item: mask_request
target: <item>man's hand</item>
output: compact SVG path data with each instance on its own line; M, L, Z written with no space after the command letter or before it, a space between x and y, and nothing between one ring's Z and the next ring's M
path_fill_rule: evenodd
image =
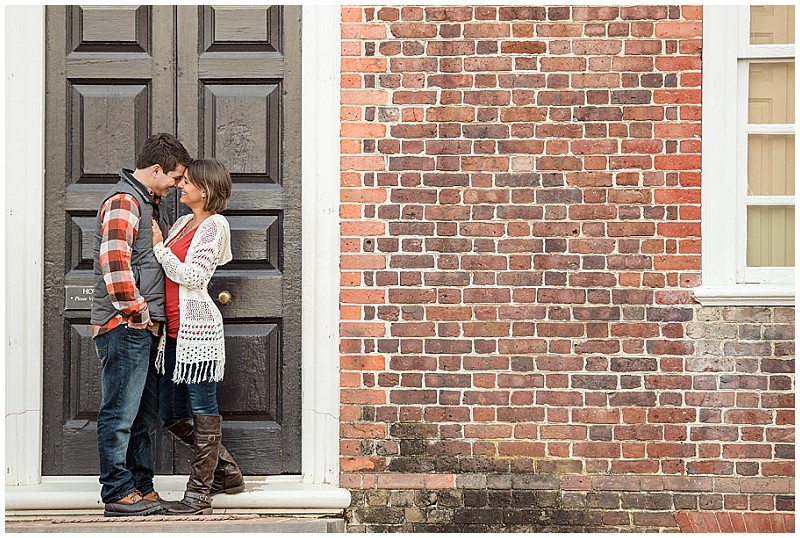
M153 218L152 225L153 246L163 241L163 237L160 229L156 220Z
M141 310L132 314L127 320L127 324L128 328L138 330L146 330L154 326L154 324L150 317L149 310L146 305Z

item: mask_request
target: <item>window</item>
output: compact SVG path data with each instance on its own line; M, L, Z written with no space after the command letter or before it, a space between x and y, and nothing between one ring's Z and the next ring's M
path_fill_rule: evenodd
M703 285L695 291L696 298L703 304L793 304L795 260L794 143L795 136L794 93L795 48L794 43L794 6L704 6L703 89Z
M740 32L739 63L740 81L739 147L745 148L738 156L743 163L740 168L744 187L744 202L741 206L745 212L746 232L744 279L745 283L780 282L790 277L794 269L794 57L794 35L794 6L750 6L742 8L746 17L749 13L749 32Z

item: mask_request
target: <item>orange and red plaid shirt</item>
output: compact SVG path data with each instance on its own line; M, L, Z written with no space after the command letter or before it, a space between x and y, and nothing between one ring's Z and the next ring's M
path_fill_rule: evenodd
M101 207L101 232L102 236L99 255L100 267L109 297L114 307L121 312L104 325L93 325L93 337L110 331L123 323L129 322L139 324L150 321L149 309L145 300L140 294L135 282L131 266L132 247L137 237L141 212L138 203L133 196L121 193L110 197ZM152 329L157 335L160 325L156 323Z

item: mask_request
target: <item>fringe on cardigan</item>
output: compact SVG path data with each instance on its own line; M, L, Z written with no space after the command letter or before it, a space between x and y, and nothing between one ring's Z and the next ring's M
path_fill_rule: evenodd
M165 374L164 358L165 356L166 332L166 327L160 337L158 347L158 352L155 361L155 368L157 373L163 375Z
M213 358L204 361L194 362L176 362L175 368L173 374L172 381L176 383L185 383L190 384L211 381L218 382L222 380L224 376L224 359ZM165 368L165 355L166 333L162 333L158 346L158 352L155 361L155 367L157 374L166 375Z
M189 363L176 362L175 368L172 379L173 383L184 383L191 384L211 381L218 382L222 380L224 375L224 360L206 360L202 361Z

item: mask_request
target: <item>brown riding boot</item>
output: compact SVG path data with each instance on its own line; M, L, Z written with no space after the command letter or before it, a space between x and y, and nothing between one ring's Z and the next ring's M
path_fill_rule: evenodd
M214 480L211 489L211 496L221 493L230 494L235 494L245 491L245 486L243 476L239 467L233 458L232 454L226 450L224 446L220 444L219 460L214 473Z
M165 427L169 432L188 447L193 449L194 445L194 426L190 419L186 418L183 418L171 425Z
M194 441L195 455L191 465L191 472L183 499L167 510L166 515L209 515L213 513L211 502L210 492L214 477L214 470L218 462L221 442L221 431L222 417L218 415L194 415Z
M232 494L238 493L244 491L245 487L243 477L240 468L229 451L221 444L220 446L219 457L214 473L214 479L209 496L213 496L221 493ZM166 427L168 431L190 448L194 449L193 445L194 439L194 426L190 420L185 418L171 425Z

